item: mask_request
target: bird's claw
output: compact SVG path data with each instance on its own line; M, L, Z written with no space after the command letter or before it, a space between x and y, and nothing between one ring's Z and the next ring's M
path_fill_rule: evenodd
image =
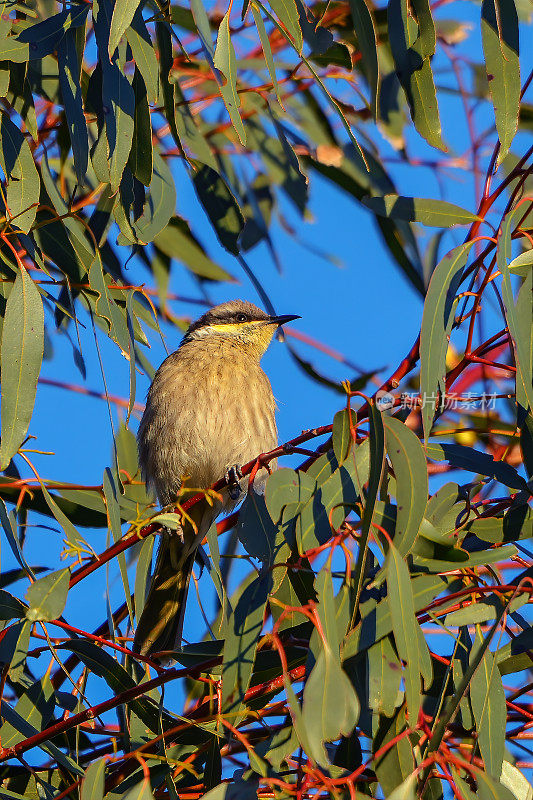
M238 500L241 493L241 489L239 481L243 477L241 469L239 465L234 465L228 469L225 475L225 479L228 486L230 499L234 501Z

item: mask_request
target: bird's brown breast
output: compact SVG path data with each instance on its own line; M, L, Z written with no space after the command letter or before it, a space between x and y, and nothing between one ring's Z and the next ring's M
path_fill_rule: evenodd
M183 345L163 362L152 381L138 435L141 469L149 487L155 490L161 503L165 505L171 502L184 477L189 475L188 486L206 488L222 477L230 467L247 463L260 453L273 449L277 444L277 431L275 421L275 404L270 383L257 360L239 347L196 340Z

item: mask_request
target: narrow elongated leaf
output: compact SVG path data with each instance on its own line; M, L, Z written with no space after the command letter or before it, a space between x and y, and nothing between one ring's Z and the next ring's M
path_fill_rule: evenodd
M110 183L113 191L118 189L124 168L128 160L133 140L135 108L135 99L133 90L128 79L123 73L117 64L111 64L103 70L103 92L102 96L106 131L109 151L108 155Z
M25 558L16 532L16 518L14 514L8 515L6 506L4 500L0 498L0 521L10 547L16 559L24 571L26 575L30 576L34 579L35 575Z
M289 32L297 52L301 54L303 43L303 36L300 24L297 6L294 0L269 0L272 9L285 29Z
M386 449L393 467L397 485L396 494L398 508L395 537L395 545L401 555L406 556L412 547L418 534L427 504L428 494L428 483L426 459L418 437L405 425L394 417L384 417Z
M378 109L379 73L379 66L377 52L377 40L374 22L369 8L365 0L350 0L350 7L354 28L362 58L362 67L366 76L371 92L371 107L373 115L377 118Z
M372 212L380 216L420 223L428 226L445 227L451 227L458 224L470 224L479 219L476 215L460 207L445 201L401 196L393 194L388 194L382 197L365 197L361 200Z
M28 233L35 219L39 199L40 185L39 177L29 145L22 133L14 124L5 112L2 112L0 127L0 163L7 180L7 193L6 200L9 211L8 216L13 225L21 229L24 233Z
M357 696L348 676L341 666L330 647L325 645L319 655L304 688L302 712L302 724L306 730L309 743L308 755L319 764L327 765L328 761L323 743L337 739L342 735L349 735L358 721L360 708Z
M260 39L267 66L271 79L273 87L280 105L283 108L280 92L276 76L275 66L270 43L259 8L252 2L251 7L254 20Z
M0 588L0 620L6 621L17 618L22 618L25 616L26 606L17 598L8 592Z
M5 721L14 729L18 731L22 734L22 738L31 737L41 732L37 728L4 701L2 701L1 708L1 714ZM40 745L41 749L47 753L74 775L83 775L83 770L79 767L74 759L64 753L55 745L50 742L45 742ZM30 627L30 623L25 623L29 636ZM13 681L19 678L12 675ZM45 694L47 689L44 689Z
M199 241L194 236L187 222L183 218L175 216L161 232L157 233L153 240L157 248L165 254L182 262L192 273L209 280L228 280L231 276L217 264L208 257Z
M498 164L502 162L509 150L517 129L520 99L519 29L516 9L514 0L483 0L481 14L481 30L487 77L495 114L496 126L501 145L498 157Z
M32 415L43 354L44 342L44 314L41 296L22 264L6 304L1 346L2 381L1 412L2 433L0 445L0 469L5 469L26 436Z
M139 70L135 69L132 86L135 97L135 106L134 127L131 150L128 161L128 165L132 173L140 182L149 187L152 179L153 165L152 130L150 112L145 84Z
M487 770L492 776L499 777L501 773L505 741L506 707L505 697L500 673L496 665L495 656L490 650L486 649L478 669L474 673L470 685L470 695L474 716L477 724L478 742ZM474 654L483 641L482 636L478 634L472 651Z
M352 444L352 438L350 428L350 414L354 412L343 409L335 414L333 422L332 439L333 448L337 462L341 465L348 455L348 452Z
M55 701L53 687L48 676L31 685L19 699L14 708L14 712L39 731L47 726L55 708ZM25 734L7 720L0 728L0 735L3 747L8 748L24 740Z
M37 580L31 584L26 593L26 597L29 607L26 611L26 618L31 621L43 620L50 621L60 617L65 607L69 586L70 570L66 568L51 573Z
M220 92L234 128L242 144L246 145L246 133L238 109L241 103L237 91L237 64L235 52L231 39L230 30L230 11L228 10L220 24L214 56L214 65L223 75L225 82L221 80L219 84Z
M429 458L439 461L446 460L455 467L484 475L492 478L511 488L522 490L527 488L526 482L512 466L502 461L495 461L491 454L482 452L470 447L454 444L437 444L429 443L425 449Z
M237 255L239 251L238 240L243 229L245 220L236 200L223 178L208 165L200 165L193 177L194 186L199 199L212 224L216 234L222 246L232 254Z
M150 103L155 103L158 101L159 89L159 67L156 54L149 34L139 9L138 8L131 22L130 27L126 29L126 38L131 49L136 66L141 74L145 84L147 96Z
M114 53L122 37L131 23L141 0L115 0L114 6L111 19L108 48L109 59L111 60Z
M397 548L391 543L387 557L387 590L396 646L400 656L407 664L404 675L407 704L412 725L416 724L421 703L421 654L419 650L420 642L417 630L418 624L415 615L415 611L409 571L405 562Z
M84 114L80 81L80 67L78 60L75 35L74 31L67 31L60 44L57 51L59 70L59 78L66 118L70 136L76 174L79 183L84 185L88 164L88 156L89 150L87 125Z
M372 746L373 752L385 749L374 762L376 773L385 797L387 797L413 773L414 765L413 748L409 737L405 735L408 724L405 711L405 703L396 712L391 719L385 716L379 717L379 724L374 736ZM390 744L395 737L400 737L395 744Z
M420 392L422 400L422 418L425 438L427 442L435 410L438 391L444 401L445 385L446 356L453 317L454 300L461 278L462 270L466 263L472 243L471 241L452 250L439 262L432 275L425 300L422 321L420 347Z
M388 7L388 26L389 38L397 74L406 94L412 119L417 130L432 146L445 150L445 146L442 140L439 113L434 81L430 62L429 31L426 18L422 14L422 24L416 32L417 26L412 24L413 20L408 13L408 5L406 0L390 0Z
M369 705L375 713L392 716L397 705L401 703L400 683L402 676L402 668L389 637L388 636L381 639L368 649L369 693Z
M501 226L501 233L498 240L497 255L497 264L502 276L502 298L505 306L507 322L512 339L517 371L516 376L516 393L518 402L533 409L533 386L532 381L533 369L531 312L532 308L531 292L532 284L532 273L526 278L522 287L516 305L514 299L508 263L512 256L512 242L511 237L514 227L523 215L522 207L518 206L506 215Z
M53 52L57 48L67 30L77 28L84 25L88 12L88 7L82 4L74 4L70 9L64 10L41 21L27 28L20 33L17 39L19 43L25 43L28 47L28 59L42 59Z
M267 572L257 578L247 586L229 616L224 631L224 642L222 677L222 708L224 713L239 713L252 673L257 645L263 625L263 620L266 603L271 586L271 575Z
M109 525L114 543L118 542L122 536L120 508L118 500L116 484L114 477L110 469L106 468L104 472L103 485L103 489L106 503ZM133 610L127 572L126 557L124 553L120 553L118 556L119 567L126 601L132 626L133 626Z
M104 780L106 764L105 759L99 759L90 764L86 771L81 787L81 800L102 800L104 793Z

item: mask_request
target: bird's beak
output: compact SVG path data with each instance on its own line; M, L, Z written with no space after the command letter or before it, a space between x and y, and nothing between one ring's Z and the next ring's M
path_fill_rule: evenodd
M294 320L302 318L298 315L280 315L278 316L270 316L268 320L268 324L275 324L281 326Z

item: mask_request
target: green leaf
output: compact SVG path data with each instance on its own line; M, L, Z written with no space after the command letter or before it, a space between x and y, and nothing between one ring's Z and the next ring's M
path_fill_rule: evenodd
M149 193L146 199L142 215L134 224L134 231L140 244L146 244L153 241L166 227L175 212L176 200L176 191L173 177L167 164L156 148L154 156L153 174ZM172 255L176 255L176 251Z
M159 94L159 67L156 54L149 34L139 9L138 8L131 22L130 26L126 31L126 38L131 49L136 66L141 74L145 84L147 96L150 103L157 103Z
M295 48L300 55L302 51L303 41L303 36L300 24L298 11L295 0L269 0L270 5L282 25L290 35L294 44Z
M112 656L101 648L89 641L81 639L73 639L58 646L58 649L66 649L76 654L83 663L90 669L92 673L104 679L115 695L134 687L136 683L123 666L118 663ZM170 727L173 719L163 709L162 712L150 697L146 696L140 699L135 699L128 702L128 706L148 727L153 732L159 733L161 729L161 713L162 717L163 727Z
M532 298L533 276L532 272L526 277L522 286L515 305L508 262L512 257L512 243L511 236L515 226L524 214L522 206L517 206L503 218L497 249L497 264L502 276L502 298L504 303L509 331L512 338L516 364L516 391L517 401L524 407L528 405L533 411L533 389L532 378L533 374L532 353Z
M44 313L41 295L22 264L6 304L0 352L2 372L1 412L2 434L0 445L0 470L6 468L26 436L31 419L36 395L37 383L42 361L44 344Z
M80 66L76 49L76 40L74 31L67 31L59 45L57 51L59 70L59 78L63 102L72 148L74 163L74 167L79 185L84 185L88 166L88 156L89 150L87 126L84 113L80 80Z
M235 51L231 41L230 28L230 10L228 9L220 24L217 39L216 49L214 55L214 65L223 75L227 82L219 82L219 89L235 130L242 144L246 145L246 133L239 113L240 101L236 88L237 74L237 65Z
M14 124L5 112L2 112L0 127L0 163L7 181L7 194L6 199L9 210L8 217L11 223L21 229L24 233L28 233L34 222L39 200L40 186L39 177L29 145L22 133Z
M446 356L453 318L454 301L462 275L462 270L466 263L472 242L468 242L452 250L439 262L432 275L425 299L421 330L420 351L420 394L423 400L422 411L422 419L426 443L429 435L434 415L438 390L444 402L445 389Z
M10 75L9 90L6 98L8 102L22 118L34 141L38 141L38 131L34 101L32 92L27 75L27 64L12 64L10 68Z
M279 87L276 76L275 66L269 39L265 27L259 8L252 2L251 7L253 17L260 39L265 59L274 90L276 94L279 105L283 108Z
M431 443L425 447L428 458L439 461L446 460L454 467L481 474L496 480L511 488L520 490L526 489L527 485L525 481L511 465L501 461L495 461L492 455L465 446L454 444L436 444Z
M502 604L500 600L497 596L491 596L447 614L445 618L445 625L448 627L452 626L473 625L496 619L501 612ZM523 595L516 598L509 604L508 609L509 612L515 611L527 602L527 596Z
M104 780L106 765L105 759L98 759L90 764L87 768L81 786L81 800L102 800L104 793Z
M488 82L495 113L496 126L501 145L497 163L500 164L507 154L517 130L520 99L519 26L514 0L483 0L481 14L481 25L482 41Z
M150 112L145 84L139 70L136 67L132 85L135 97L135 106L134 127L131 150L128 161L132 174L143 184L148 187L152 181L153 164L152 131Z
M428 45L429 32L426 19L422 14L422 23L418 27L409 15L407 0L390 0L388 7L388 28L390 45L398 77L406 94L412 119L416 128L429 144L442 150L446 149L442 140L439 113Z
M112 534L113 541L115 544L122 538L120 506L119 506L117 489L114 476L110 469L104 469L103 488L109 523L109 528ZM127 571L126 558L125 552L118 555L118 563L126 601L132 626L134 617Z
M57 48L66 32L70 29L74 29L84 25L88 12L88 7L81 4L75 4L72 8L58 13L30 26L21 32L18 37L18 42L26 44L28 48L28 54L25 60L30 59L34 60L41 59L50 54Z
M0 620L5 621L17 618L24 618L26 611L26 606L17 598L8 592L0 588Z
M134 128L135 104L135 98L132 87L127 78L116 64L109 64L103 71L103 91L102 96L106 133L108 146L109 179L113 192L118 189L124 168L127 164L132 144Z
M371 404L369 412L369 422L370 426L369 435L370 461L369 478L361 523L361 532L359 540L359 549L354 574L355 597L354 602L353 619L358 612L360 599L366 570L369 538L376 502L383 474L385 459L385 433L382 416L375 404Z
M1 714L5 721L4 725L8 723L14 730L19 731L23 739L31 737L41 732L34 725L12 708L4 701L2 701L1 710ZM60 764L75 775L83 775L83 771L77 764L75 760L61 751L58 747L50 742L45 741L39 747L47 753ZM43 686L42 690L44 699L47 697L49 680ZM28 637L30 630L31 624L26 622ZM40 688L37 683L36 691L40 693ZM16 680L19 678L12 675L12 680Z
M501 783L510 790L517 800L533 800L533 788L530 783L519 769L508 761L504 760L502 764L502 772L500 778Z
M109 35L108 52L110 61L120 41L120 40L130 25L139 6L140 0L115 0L111 21Z
M174 216L162 231L157 233L153 239L157 248L165 254L180 261L193 273L204 279L218 281L231 280L231 276L226 271L207 256L200 242L193 234L186 220L178 216Z
M434 22L432 17L430 4L428 0L413 0L413 8L418 23L421 54L425 57L434 56L436 48L436 31Z
M32 684L18 700L14 708L14 712L31 725L38 730L44 729L48 724L52 716L55 706L54 689L48 676ZM12 747L25 739L25 734L7 720L0 728L0 737L4 748Z
M29 607L26 611L26 618L31 621L51 621L59 618L65 608L69 586L70 570L66 568L51 573L37 580L30 585L26 593L26 597Z
M420 223L428 226L445 227L451 227L458 224L469 224L480 219L476 215L460 207L446 201L400 196L393 194L388 194L382 197L364 197L362 201L373 213L380 216Z
M223 178L207 165L199 165L198 169L193 176L193 181L196 192L201 203L212 224L218 239L224 248L234 255L239 253L238 240L243 229L245 220L237 202Z
M528 250L522 253L511 261L508 266L509 271L522 277L526 277L533 266L533 248L532 250Z
M166 119L169 125L170 131L175 143L178 148L182 148L180 137L177 127L177 108L176 110L177 94L176 85L172 86L168 78L173 65L172 34L171 26L165 21L156 20L156 34L159 53L159 78Z
M222 673L222 688L221 703L222 713L239 714L251 678L257 645L262 630L265 607L272 583L271 575L267 572L255 578L245 589L229 616L224 629L224 643Z
M388 796L387 800L414 800L418 797L417 788L417 776L416 772L414 772L405 778L403 782L392 791Z
M285 506L296 511L310 499L316 483L304 473L285 468L278 468L268 477L265 488L265 499L267 509L273 522L278 522Z
M350 428L350 415L353 413L347 409L343 409L335 414L333 422L332 437L332 444L336 459L339 465L343 463L347 457L353 441Z
M398 508L395 537L395 546L403 557L409 553L417 537L426 508L428 496L427 464L423 449L417 436L397 418L385 416L384 419L386 448L396 477L396 496Z
M144 778L142 781L121 796L126 800L153 800L153 795L149 778Z
M24 571L26 575L30 576L34 579L35 575L25 558L16 532L16 518L14 514L8 515L6 506L4 500L0 498L0 520L9 545L16 559Z
M350 507L356 503L362 487L368 481L369 461L369 445L366 439L362 444L352 450L350 456L341 467L336 468L336 460L333 455L333 470L330 460L323 461L325 471L331 472L320 484L319 489L304 506L296 520L296 538L299 552L303 554L310 548L322 544L332 536L332 527L337 528L345 518ZM319 464L314 464L316 470Z
M506 712L506 702L500 673L497 667L494 654L487 648L479 666L475 671L470 683L470 696L478 734L478 742L487 770L491 775L500 778L505 744ZM483 638L478 631L475 644L472 650L474 654L483 642Z
M385 751L374 762L377 776L385 797L389 796L402 782L410 777L414 770L414 760L412 743L407 735L403 735L408 727L405 712L405 705L402 705L396 712L391 719L385 716L380 716L378 725L372 743L372 751L375 753L385 747ZM396 743L386 747L395 737L400 737Z
M341 735L349 735L357 723L360 707L356 693L346 673L342 668L338 659L330 648L324 644L304 688L302 712L302 725L306 730L309 743L307 753L314 761L324 766L329 763L323 743L336 740Z
M252 490L247 495L241 509L236 529L237 536L248 554L263 561L267 564L273 564L279 560L279 550L285 543L282 523L278 526L274 524L266 506L264 495L259 494Z
M368 649L368 681L369 703L374 713L392 716L396 707L401 704L403 694L400 691L400 683L402 676L402 668L394 649L390 637L385 636Z
M377 39L374 21L370 10L365 0L350 0L350 9L359 48L362 58L361 63L371 91L371 107L374 118L377 118L379 82L380 78L377 51Z
M420 678L422 654L419 649L420 641L417 630L418 624L415 615L415 609L408 567L394 544L390 544L388 549L386 570L387 578L387 593L390 609L396 646L400 656L407 664L404 674L406 697L410 721L412 726L416 725L421 704L421 685Z

